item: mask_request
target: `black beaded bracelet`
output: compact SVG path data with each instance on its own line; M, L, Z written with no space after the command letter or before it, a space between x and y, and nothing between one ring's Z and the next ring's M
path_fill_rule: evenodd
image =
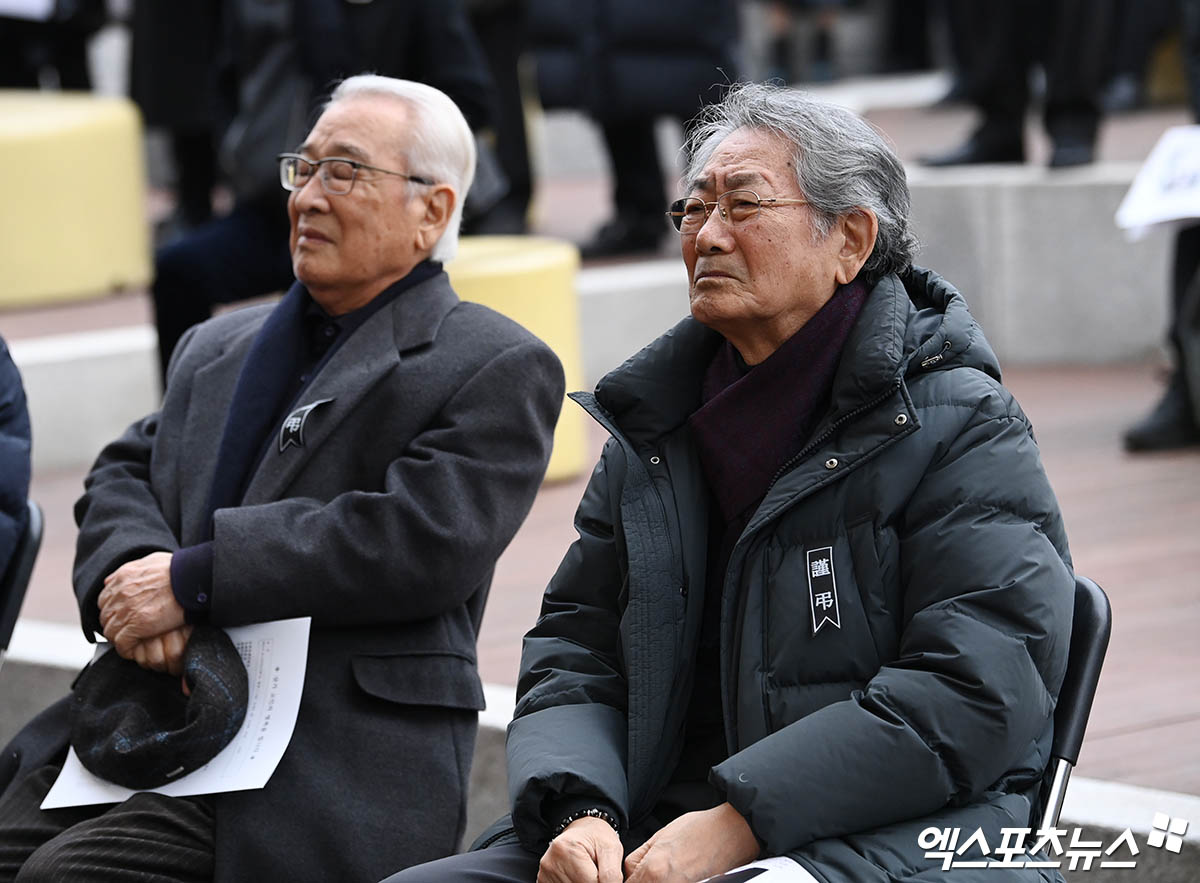
M557 837L572 823L583 817L592 817L597 818L609 824L619 834L619 821L606 811L596 808L589 808L577 811L563 818L553 832L551 838Z

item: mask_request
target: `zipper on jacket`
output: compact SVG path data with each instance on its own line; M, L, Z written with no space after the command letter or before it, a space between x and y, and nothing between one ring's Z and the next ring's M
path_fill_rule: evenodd
M921 368L928 368L942 361L946 353L952 346L951 341L946 340L942 349L939 353L929 357L920 362Z
M515 827L508 827L498 832L485 840L478 848L478 850L485 849L500 839L509 835L515 833Z
M767 490L768 494L775 483L798 463L827 441L839 428L860 415L880 405L899 390L903 382L897 378L882 394L847 413L833 423L821 434L783 464L772 478ZM736 542L723 578L722 596L732 589L729 583L736 559L740 568L745 556L743 547L748 535L744 533ZM731 706L735 704L736 686L736 663L730 661L728 672L722 671L721 683L723 710L726 691L729 697ZM733 752L738 750L738 735L735 715L731 718L726 714L726 739L728 749ZM730 635L734 642L740 642L744 612L739 606L734 612ZM764 718L769 720L770 716L766 684L764 680L760 684L760 697ZM731 654L722 653L722 669L729 655L735 659L741 651L731 651ZM724 631L724 602L722 613L722 647ZM753 532L757 534L760 527Z
M787 460L779 469L772 478L767 489L767 493L782 476L823 444L839 429L849 421L866 412L873 409L891 397L901 387L901 380L896 380L884 393L872 400L847 413L833 423L818 437L814 439L799 452Z

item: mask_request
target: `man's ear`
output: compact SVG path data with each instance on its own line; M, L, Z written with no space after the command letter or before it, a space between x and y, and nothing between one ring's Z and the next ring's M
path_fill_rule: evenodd
M838 284L846 284L854 279L873 251L878 231L878 222L874 213L867 209L858 208L839 218L838 223L843 237L842 246L838 255L838 263L835 275Z
M418 222L417 235L418 246L423 250L431 250L439 239L449 223L457 202L457 194L453 188L444 184L432 188L423 201L425 210Z

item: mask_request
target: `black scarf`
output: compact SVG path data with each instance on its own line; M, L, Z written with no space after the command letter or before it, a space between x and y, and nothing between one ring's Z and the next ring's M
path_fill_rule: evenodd
M224 426L206 512L211 536L212 515L219 509L239 505L252 475L274 436L275 425L308 385L296 389L296 379L303 369L308 347L306 317L312 298L300 282L296 282L269 315L253 341L239 374ZM366 305L343 318L348 327L309 374L310 383L340 345L373 313L413 286L441 272L441 263L424 261Z

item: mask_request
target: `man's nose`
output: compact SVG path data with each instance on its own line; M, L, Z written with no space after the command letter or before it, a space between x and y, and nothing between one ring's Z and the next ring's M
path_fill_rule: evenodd
M292 197L295 201L297 208L304 211L322 204L327 204L327 195L320 180L321 173L319 169L310 176L297 190L293 191Z
M732 239L731 228L721 214L719 206L713 206L712 210L707 216L700 229L696 234L696 247L699 252L726 251L730 250Z

